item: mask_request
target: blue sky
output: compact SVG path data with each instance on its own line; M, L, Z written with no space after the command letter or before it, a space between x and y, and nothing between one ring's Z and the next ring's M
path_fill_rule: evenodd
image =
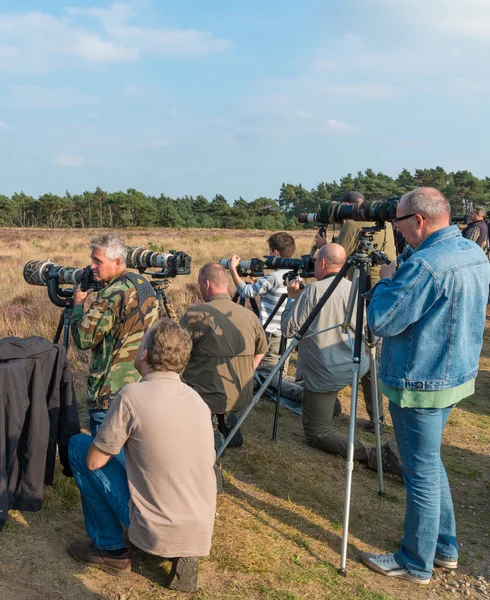
M403 169L443 166L447 170L468 169L481 178L490 174L484 143L490 132L490 0L144 0L113 2L82 0L3 0L0 6L0 193L76 193L99 186L110 191L133 187L150 194L213 196L221 192L231 203L235 198L277 197L282 182L301 183L308 188L369 167L395 176Z

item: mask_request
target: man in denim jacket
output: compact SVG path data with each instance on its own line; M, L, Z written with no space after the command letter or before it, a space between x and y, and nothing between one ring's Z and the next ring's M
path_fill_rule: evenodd
M361 554L362 561L375 572L421 584L429 583L434 565L452 569L457 569L458 551L455 518L447 476L440 455L442 433L452 408L459 401L473 393L484 329L490 272L488 260L480 247L462 237L457 226L449 226L450 207L442 193L432 188L420 188L404 195L398 205L396 222L400 231L415 253L395 271L395 264L385 265L381 273L382 278L370 293L371 301L367 312L369 325L374 333L383 338L380 368L381 389L390 400L389 407L402 464L407 493L404 533L399 550L392 554Z

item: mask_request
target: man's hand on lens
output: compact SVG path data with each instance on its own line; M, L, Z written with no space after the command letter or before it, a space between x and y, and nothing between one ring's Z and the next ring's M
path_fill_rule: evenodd
M299 295L302 290L301 288L301 284L302 282L300 278L292 280L286 280L288 298L295 299Z
M393 261L388 264L382 265L380 269L380 278L384 278L391 279L394 275L396 271L396 267L397 267L396 261Z
M81 291L81 286L80 284L75 288L73 297L74 299L74 305L80 305L84 303L89 294L91 294L94 290L91 288L89 289L85 292Z
M231 271L231 269L237 270L236 269L239 264L241 259L240 258L238 255L235 255L230 258L228 263L228 267Z

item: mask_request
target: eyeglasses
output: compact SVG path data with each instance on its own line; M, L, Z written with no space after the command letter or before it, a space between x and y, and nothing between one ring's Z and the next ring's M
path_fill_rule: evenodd
M391 221L394 223L399 223L399 222L417 215L418 214L424 221L426 218L426 217L417 213L412 213L414 214L409 214L401 217L395 218Z

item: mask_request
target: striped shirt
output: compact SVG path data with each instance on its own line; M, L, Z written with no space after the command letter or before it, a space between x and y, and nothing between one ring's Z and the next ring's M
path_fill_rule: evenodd
M260 310L259 319L262 325L264 325L273 311L283 294L287 294L287 290L283 280L283 275L289 272L287 269L280 269L266 275L256 282L252 284L246 284L243 282L237 286L237 291L242 298L252 298L260 295ZM269 334L281 331L281 316L285 306L284 301L265 330Z

